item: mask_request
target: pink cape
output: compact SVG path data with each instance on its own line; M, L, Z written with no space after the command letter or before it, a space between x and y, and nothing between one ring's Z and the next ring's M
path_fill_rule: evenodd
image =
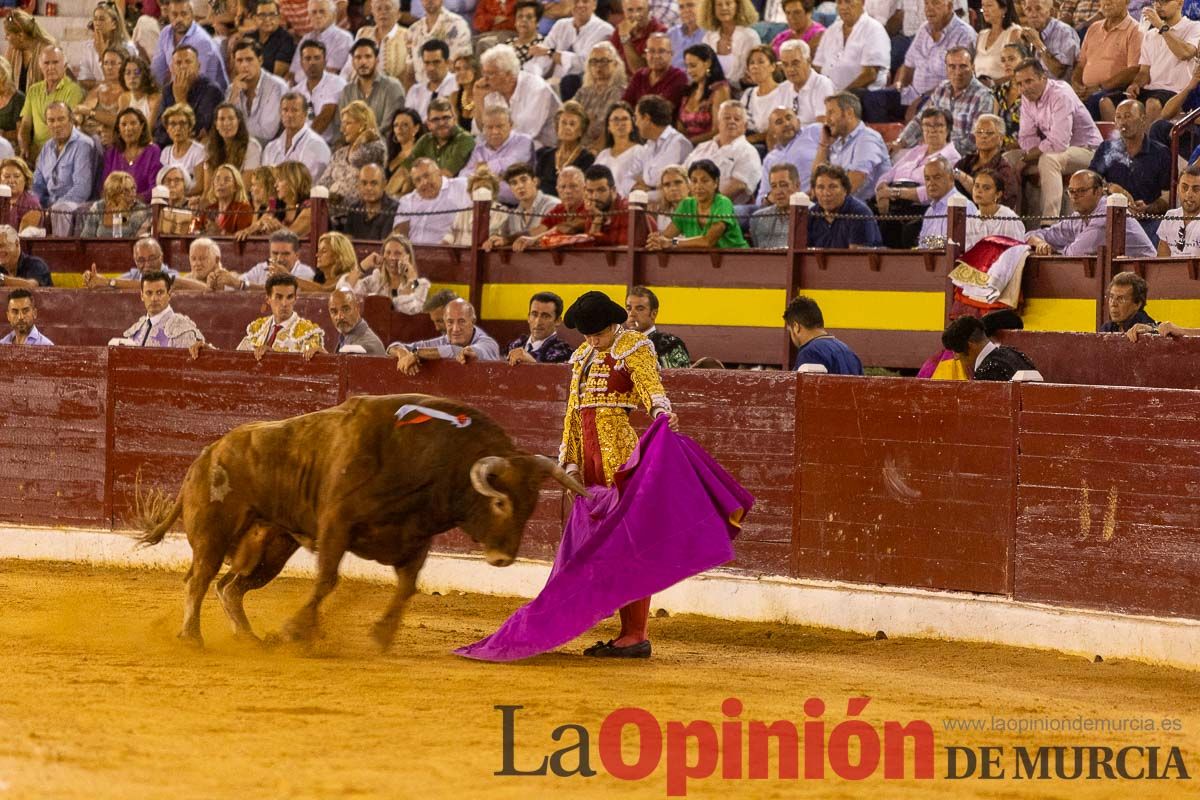
M730 561L734 556L731 541L740 530L740 522L755 500L693 440L670 431L665 416L660 416L642 437L633 455L617 474L613 487L591 487L592 499L576 498L548 581L536 598L519 609L490 636L454 651L461 656L488 661L512 661L547 652L576 638L629 602L658 593L687 578Z

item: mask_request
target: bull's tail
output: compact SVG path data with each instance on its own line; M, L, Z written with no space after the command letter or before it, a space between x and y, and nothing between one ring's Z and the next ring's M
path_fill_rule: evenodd
M183 508L182 491L174 498L159 489L143 491L140 486L140 473L135 483L135 504L132 515L127 521L132 529L143 532L134 538L142 546L152 546L161 543L170 527L180 518Z

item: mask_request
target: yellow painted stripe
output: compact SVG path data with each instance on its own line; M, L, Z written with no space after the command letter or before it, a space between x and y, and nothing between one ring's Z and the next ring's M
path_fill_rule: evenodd
M1200 300L1178 299L1154 299L1152 296L1147 306L1147 311L1154 319L1162 321L1167 320L1185 327L1200 327Z
M660 300L660 311L656 322L666 325L725 326L777 328L783 326L781 315L787 303L786 290L734 288L708 289L680 287L651 287Z
M820 305L826 328L877 330L942 331L945 326L945 294L941 292L863 291L854 290L804 290L800 292ZM781 307L771 317L780 325Z
M1084 299L1063 299L1031 298L1025 302L1022 317L1025 330L1044 331L1091 332L1096 331L1096 302Z
M570 284L537 283L539 284L484 284L482 292L482 315L488 319L513 320L526 320L528 316L530 299L533 294L542 291L554 292L563 298L564 309L570 306L579 296L588 291L603 291L613 300L624 306L626 286L620 285Z
M431 283L430 296L442 290L449 290L454 292L458 297L468 298L469 288L469 284L449 283Z
M773 328L782 326L781 315L787 301L785 289L655 287L651 286L660 299L659 323L667 325L723 326ZM805 293L820 304L828 327L880 330L920 330L939 331L943 329L944 294L936 292L918 292L819 290ZM486 284L483 289L483 316L490 319L519 320L526 319L530 295L538 291L552 291L559 294L568 306L583 292L595 289L603 291L616 301L623 304L625 287L620 285L558 284Z

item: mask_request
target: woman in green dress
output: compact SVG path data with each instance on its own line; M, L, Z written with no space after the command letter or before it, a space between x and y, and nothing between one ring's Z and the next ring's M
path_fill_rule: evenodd
M734 213L734 206L729 198L719 193L720 170L711 160L699 159L687 167L692 194L679 203L671 215L672 221L665 231L650 233L645 247L650 250L682 248L748 248L747 243Z

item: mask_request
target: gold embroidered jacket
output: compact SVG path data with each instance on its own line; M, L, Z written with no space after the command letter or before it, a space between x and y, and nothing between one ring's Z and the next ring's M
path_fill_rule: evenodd
M597 351L585 341L571 357L572 375L559 458L560 464L583 466L585 457L581 410L594 408L596 430L601 449L605 484L611 484L614 472L626 462L636 447L638 438L628 420L629 412L640 405L653 417L672 410L660 379L654 345L642 334L629 329L618 333L609 352Z

